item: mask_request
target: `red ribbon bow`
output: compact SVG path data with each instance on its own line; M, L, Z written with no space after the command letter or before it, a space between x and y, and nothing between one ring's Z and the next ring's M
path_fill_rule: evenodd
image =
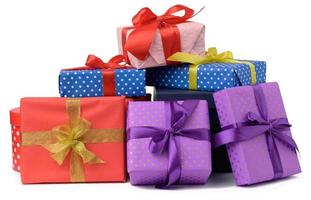
M132 22L134 26L135 30L131 32L127 40L124 48L136 57L141 60L145 59L147 55L157 29L161 30L160 31L165 57L166 58L175 53L181 50L180 38L180 34L176 24L184 22L194 16L194 10L182 5L175 5L168 9L163 15L159 16L155 15L148 7L143 8L133 17ZM179 16L173 15L180 11L184 11L184 16Z
M118 55L111 58L108 62L108 63L103 62L99 57L90 54L89 56L88 54L87 60L85 64L88 68L95 69L115 69L130 68L130 66L126 63L125 58L123 55Z

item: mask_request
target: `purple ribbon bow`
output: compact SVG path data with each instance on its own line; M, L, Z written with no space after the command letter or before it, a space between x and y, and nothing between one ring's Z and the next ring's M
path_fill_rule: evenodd
M154 154L161 154L168 151L168 165L167 180L165 184L158 185L158 187L166 187L178 183L180 178L181 172L181 166L179 152L176 142L175 138L180 136L183 137L187 137L198 140L206 140L210 141L210 133L209 129L205 128L199 128L187 129L183 128L183 127L194 110L197 106L200 100L188 100L180 104L175 101L168 101L164 102L165 106L165 119L170 123L166 123L166 127L140 126L132 127L127 130L128 135L128 139L148 138L151 137L151 140L149 144L149 151Z
M216 148L222 145L227 144L234 142L239 142L249 140L259 135L266 134L267 143L270 157L272 163L274 174L274 179L281 178L283 175L283 170L281 161L280 157L275 141L277 139L287 146L293 150L299 150L294 140L286 133L290 128L291 126L288 121L287 118L269 119L268 114L268 110L267 105L262 88L257 84L253 89L256 101L260 116L255 113L251 112L247 112L247 117L248 121L228 126L222 131L213 136L213 148Z

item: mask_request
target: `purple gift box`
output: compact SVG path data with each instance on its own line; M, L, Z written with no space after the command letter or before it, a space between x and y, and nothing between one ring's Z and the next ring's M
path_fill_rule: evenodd
M211 156L210 129L207 100L187 100L185 101L168 101L146 102L130 102L128 107L127 128L127 135L128 139L127 146L127 158L128 170L131 184L136 185L148 185L167 186L175 184L205 184L211 172Z
M301 172L299 163L296 152L297 147L291 135L290 129L290 125L288 121L279 88L278 83L267 83L253 86L247 86L225 89L214 94L214 98L221 126L223 131L215 135L213 142L215 147L226 144L227 149L234 177L237 185L247 185L272 180L289 176Z

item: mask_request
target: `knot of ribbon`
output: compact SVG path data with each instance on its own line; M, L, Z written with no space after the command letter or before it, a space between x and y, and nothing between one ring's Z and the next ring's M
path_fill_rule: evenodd
M93 153L87 149L83 140L84 134L90 131L91 124L87 120L80 118L80 105L79 100L73 99L67 99L67 111L69 118L69 123L64 125L59 126L52 129L52 133L56 138L58 142L50 144L45 144L44 147L52 154L52 158L59 164L57 165L62 165L67 156L71 153L70 164L70 174L71 182L80 182L84 181L84 172L83 163L93 164L105 162L99 158Z
M287 118L269 119L268 114L268 109L266 101L264 96L263 91L259 84L252 87L255 95L257 105L260 115L253 112L247 112L247 121L232 126L228 126L222 131L213 136L213 147L216 148L222 145L231 143L236 142L240 142L249 140L260 135L265 134L270 158L272 165L274 173L274 179L281 178L283 174L283 170L281 161L280 157L276 143L276 139L280 141L285 145L292 150L298 150L298 146L290 135L285 133L290 130L291 125L289 123Z
M52 134L54 134L58 141L55 143L44 146L52 153L52 158L60 165L62 165L65 159L69 153L76 154L81 157L84 163L103 163L103 161L90 151L86 147L83 141L81 141L82 136L90 130L90 124L87 120L83 119L78 119L77 123L73 126L67 125L63 125L52 129Z
M132 54L140 60L144 60L148 53L155 34L157 29L161 30L160 31L164 52L166 58L176 52L180 51L180 34L176 24L184 22L194 16L194 11L191 9L183 5L176 5L169 8L163 15L159 16L155 14L147 7L143 8L132 18L132 22L135 28L130 34L125 44L124 49ZM184 15L182 16L173 15L180 11L184 11Z
M195 54L191 54L183 52L178 52L170 56L167 60L170 61L186 63L192 64L189 67L189 89L197 90L197 76L198 66L202 64L215 63L219 62L226 63L235 63L246 64L249 66L251 78L251 82L252 84L256 84L256 72L254 64L250 62L244 61L234 60L232 51L227 51L220 53L218 53L216 48L214 47L208 49L208 51L206 51L204 56L199 55Z
M131 67L127 64L125 56L121 55L117 55L111 58L107 63L103 62L104 61L97 56L89 54L91 55L88 55L85 65L90 69L120 69L129 68Z
M184 128L184 126L190 116L199 103L199 100L188 100L180 104L175 101L169 102L165 102L165 106L167 109L165 114L166 120L170 120L170 124L165 127L144 126L140 126L132 127L128 129L128 139L148 138L151 137L149 145L149 151L154 154L161 154L167 152L168 154L168 163L167 178L166 183L157 186L160 187L166 187L178 183L181 175L181 165L178 147L176 141L176 137L186 137L198 140L206 140L210 141L210 131L205 128L194 128L188 129Z

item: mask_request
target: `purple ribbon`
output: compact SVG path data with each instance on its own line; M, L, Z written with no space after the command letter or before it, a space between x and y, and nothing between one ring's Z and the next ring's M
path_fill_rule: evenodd
M175 101L165 101L165 113L166 127L140 126L130 127L127 131L128 135L128 139L148 138L151 137L151 140L149 144L149 151L154 154L161 154L168 151L168 164L167 179L165 184L158 185L157 187L166 187L174 184L179 183L180 178L181 174L181 167L179 151L176 142L175 137L186 137L198 140L206 140L210 141L210 133L209 129L205 128L200 128L186 129L183 127L194 110L197 106L200 100L188 100L180 104Z
M252 112L247 112L247 117L248 121L225 127L223 131L213 136L213 148L216 148L222 145L231 143L236 142L246 141L260 135L265 134L270 158L272 163L274 174L274 179L281 178L283 175L283 169L279 153L276 144L275 139L277 139L289 148L293 150L299 150L294 140L286 133L290 128L291 126L288 121L287 118L269 119L268 114L268 110L266 100L262 88L258 85L255 86L253 86L254 95L255 95L256 102L260 115L258 115Z

